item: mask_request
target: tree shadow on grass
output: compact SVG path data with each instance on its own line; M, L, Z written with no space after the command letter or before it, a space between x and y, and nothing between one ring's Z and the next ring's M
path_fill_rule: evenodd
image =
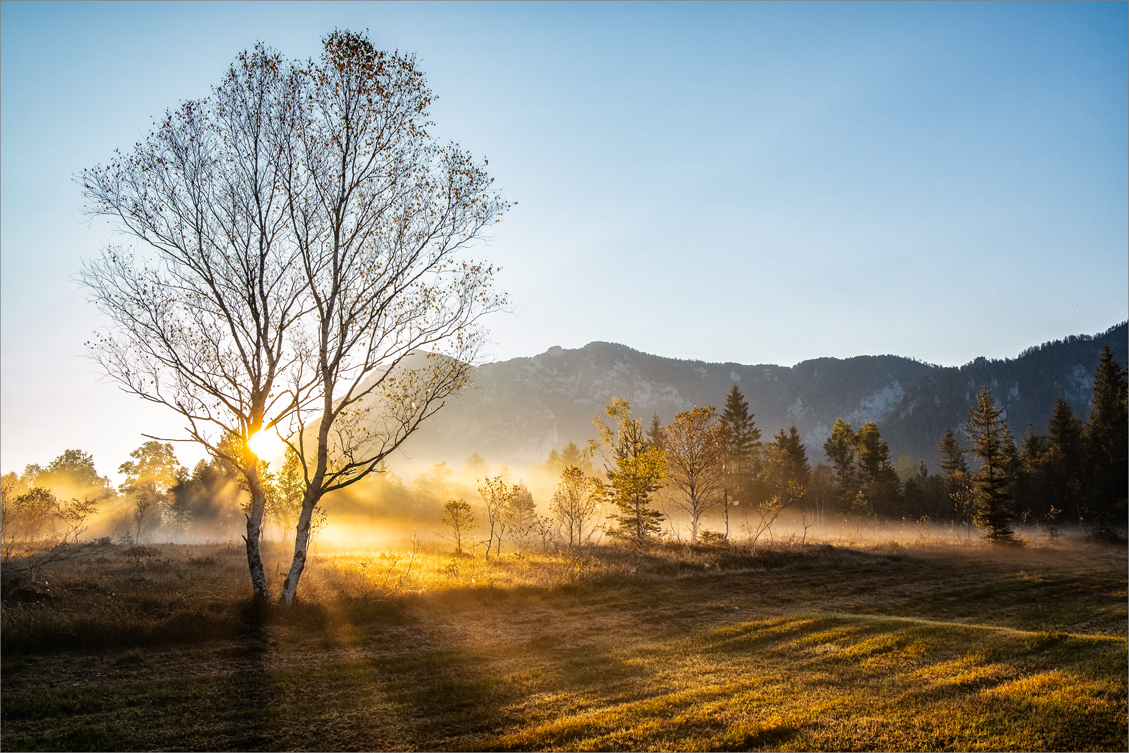
M725 743L721 746L713 749L719 751L750 751L768 749L781 749L783 744L797 737L800 733L800 728L787 725L763 727L754 733L747 733L740 739Z

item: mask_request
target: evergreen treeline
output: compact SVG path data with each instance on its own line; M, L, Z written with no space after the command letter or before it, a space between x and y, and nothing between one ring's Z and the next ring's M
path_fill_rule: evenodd
M748 407L736 385L731 389L723 416L732 481L724 494L756 504L781 488L781 479L794 479L807 487L801 506L811 509L826 522L828 512L843 517L922 520L976 524L991 540L1013 540L1012 523L1043 521L1053 532L1067 521L1107 538L1126 528L1126 503L1129 474L1126 373L1108 347L1103 349L1094 378L1093 399L1086 419L1078 418L1065 398L1057 398L1045 434L1029 425L1020 443L1015 441L1003 410L987 387L980 391L963 427L944 429L937 442L936 459L942 473L930 473L925 463L903 456L895 467L877 424L868 421L856 430L847 421L837 420L823 449L829 463L809 470L794 430L780 433L771 444L762 444Z

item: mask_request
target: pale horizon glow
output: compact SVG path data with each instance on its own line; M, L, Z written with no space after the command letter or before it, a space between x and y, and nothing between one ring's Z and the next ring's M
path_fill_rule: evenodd
M497 185L516 206L471 254L501 268L498 280L513 306L483 322L491 330L485 360L503 360L607 340L660 356L703 361L790 365L817 357L893 354L947 366L1014 355L1044 341L1100 332L1129 318L1129 6L1125 3L30 3L0 2L0 351L0 470L19 471L75 447L93 453L100 474L110 475L147 436L184 436L176 414L118 390L83 353L101 318L73 277L83 262L122 238L103 220L88 221L74 175L130 148L167 109L207 94L239 52L261 40L291 58L316 56L323 36L336 28L367 30L376 46L415 54L437 98L431 112L435 133L487 159ZM179 442L176 455L189 468L204 455L199 447Z

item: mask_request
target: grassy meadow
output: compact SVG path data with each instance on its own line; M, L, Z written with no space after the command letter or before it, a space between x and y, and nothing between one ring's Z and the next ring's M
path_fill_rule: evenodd
M393 542L369 549L336 549L322 543L305 576L296 608L250 608L244 552L239 545L121 546L98 558L64 563L3 585L1 744L4 750L326 750L395 749L600 750L1123 750L1127 749L1126 548L1065 539L1017 548L989 548L973 540L920 537L912 540L781 542L761 547L664 545L640 560L616 548L455 559L446 546ZM289 551L269 544L266 555L274 589L279 588Z

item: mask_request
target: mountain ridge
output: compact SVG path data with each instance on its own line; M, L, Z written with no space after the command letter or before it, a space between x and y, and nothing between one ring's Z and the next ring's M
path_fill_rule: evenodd
M946 425L959 429L981 386L992 387L1018 439L1029 424L1043 432L1057 396L1065 397L1078 416L1086 416L1094 372L1102 346L1107 344L1123 365L1129 356L1129 323L1123 322L1095 335L1074 336L1029 347L1012 359L977 358L959 367L946 367L896 355L813 358L789 366L709 362L652 355L618 343L594 341L574 350L553 346L542 353L474 367L472 386L451 400L405 444L407 460L460 462L474 452L495 463L528 466L543 462L550 451L573 441L581 445L596 434L591 421L614 396L629 400L634 415L646 421L655 413L665 425L676 413L709 403L720 409L733 382L741 389L765 441L794 422L806 446L810 464L825 462L822 446L836 418L842 417L856 429L868 420L877 423L895 460L904 453L935 467L934 447Z

